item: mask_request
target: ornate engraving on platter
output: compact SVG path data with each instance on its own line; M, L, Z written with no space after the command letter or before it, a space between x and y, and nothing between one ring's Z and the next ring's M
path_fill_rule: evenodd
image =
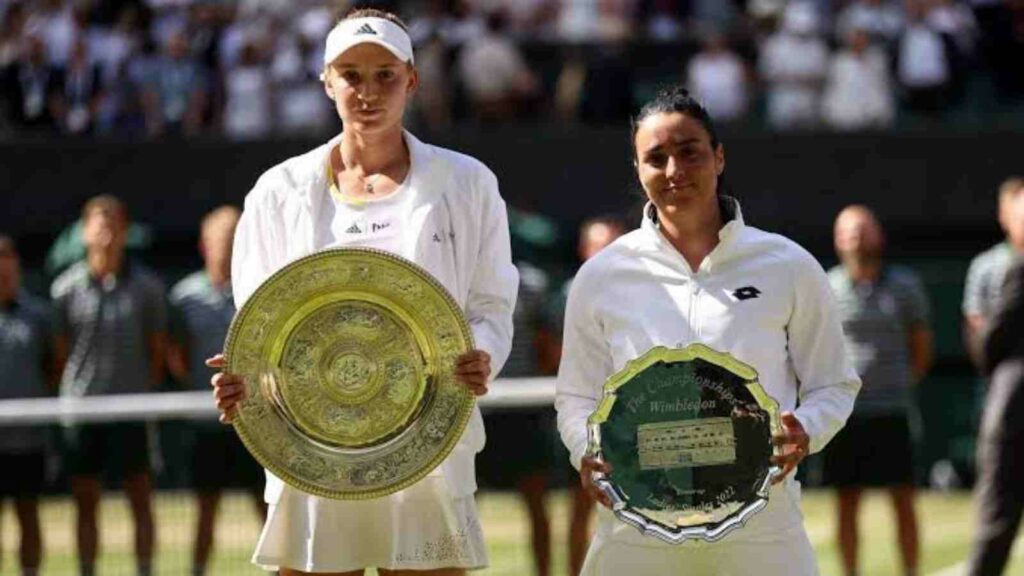
M456 444L472 412L473 396L453 378L452 367L456 356L472 348L472 338L459 308L444 288L424 271L397 256L368 249L338 249L321 252L293 262L267 280L246 303L233 322L225 347L230 370L246 377L248 393L234 427L257 460L288 483L310 493L341 499L362 499L383 496L412 484L438 465Z

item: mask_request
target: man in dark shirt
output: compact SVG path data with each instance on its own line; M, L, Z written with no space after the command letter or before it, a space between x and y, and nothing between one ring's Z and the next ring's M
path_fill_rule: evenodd
M21 288L20 261L12 238L0 234L0 399L47 396L52 383L52 341L50 312L46 303L25 293ZM13 500L21 530L20 559L23 576L34 576L39 573L42 549L38 505L38 498L44 482L46 430L38 427L4 427L0 432L0 503L7 497Z
M57 355L62 371L60 394L67 397L146 392L162 380L166 331L166 305L163 286L155 276L124 258L128 216L125 204L112 196L98 196L86 202L82 215L86 260L72 266L56 279L51 290L56 313ZM152 485L146 424L126 423L65 426L65 459L78 512L78 544L81 576L93 576L97 549L97 510L101 497L100 473L122 479L136 525L136 550L139 576L150 576L154 545L154 531L151 503Z

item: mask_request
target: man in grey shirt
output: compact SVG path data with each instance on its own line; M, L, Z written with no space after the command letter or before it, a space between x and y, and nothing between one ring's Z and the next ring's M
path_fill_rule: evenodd
M849 576L858 574L857 514L863 488L881 486L890 492L895 509L904 574L912 576L919 572L919 539L914 504L913 449L911 418L914 413L912 386L925 375L932 362L932 337L929 325L929 306L920 280L910 269L883 263L884 234L881 225L870 210L862 206L849 206L840 213L835 224L835 247L841 263L827 273L841 314L848 349L863 384L853 413L844 427L826 449L824 455L824 480L838 488L838 537L845 573Z
M168 368L176 380L195 390L210 390L210 379L215 373L204 364L206 359L221 353L232 320L236 312L230 283L232 244L240 213L234 206L223 206L206 215L201 224L200 247L205 267L184 278L171 289L169 322L171 337L168 349ZM266 508L262 492L264 471L248 453L233 429L213 421L195 423L192 430L191 468L193 487L196 491L199 514L193 552L193 576L205 575L213 540L216 515L222 489L229 487L242 487L251 492L258 514L265 518Z
M47 303L24 292L21 288L20 260L13 240L0 234L0 376L0 399L48 396L52 383L53 366L51 316ZM46 429L38 427L0 427L0 503L7 498L13 499L21 530L20 555L22 576L35 576L40 570L42 549L38 505L38 498L45 480Z
M996 306L1007 270L1017 255L1024 255L1024 222L1013 219L1011 208L1015 199L1024 193L1024 177L1009 177L1000 185L998 195L998 222L1006 235L1006 239L978 255L972 260L967 274L962 305L965 331L965 344L975 365L980 367L978 344L985 329L987 321Z
M62 370L60 394L67 397L146 392L162 380L166 331L166 305L163 286L156 276L125 260L125 242L129 216L123 203L112 196L103 195L89 199L82 210L83 238L87 250L86 260L72 266L56 279L51 289L56 315L56 352ZM151 575L154 540L151 500L152 482L150 473L147 431L144 422L69 426L64 428L65 462L78 512L78 545L81 576L93 576L97 549L97 510L101 496L100 473L121 477L136 524L136 549L139 576Z

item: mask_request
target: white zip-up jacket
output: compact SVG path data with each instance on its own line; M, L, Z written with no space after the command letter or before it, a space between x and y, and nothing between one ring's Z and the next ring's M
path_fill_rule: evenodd
M587 419L599 404L606 379L654 346L681 347L697 342L729 354L754 367L766 392L778 401L781 411L792 410L810 436L811 452L818 452L843 425L852 410L861 383L846 354L841 324L824 270L810 254L789 239L744 225L737 201L724 197L724 208L734 216L719 232L720 242L695 272L665 237L651 216L653 207L648 205L640 228L620 238L583 265L571 286L567 304L562 358L557 381L556 405L559 431L574 464L578 469L587 446Z
M410 151L411 164L406 183L413 204L409 221L404 223L401 255L423 267L445 286L467 316L476 347L491 355L492 378L499 372L510 352L512 336L512 317L518 285L518 273L511 260L507 214L494 174L484 165L471 157L423 143L407 132L403 135ZM265 172L247 196L234 241L232 268L232 282L235 301L239 309L264 280L289 262L326 247L317 245L319 218L320 203L329 201L326 165L329 152L340 140L340 136L303 155L289 159ZM476 491L474 459L486 441L480 409L476 408L457 447L439 467L454 498L465 496ZM268 503L276 503L283 488L282 481L268 472L265 498Z

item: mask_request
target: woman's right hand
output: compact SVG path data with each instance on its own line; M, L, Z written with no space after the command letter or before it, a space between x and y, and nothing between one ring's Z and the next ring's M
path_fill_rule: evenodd
M612 503L608 495L599 487L595 483L593 477L595 473L605 474L610 474L612 470L611 465L595 457L584 456L581 462L580 479L584 492L607 508L611 509Z
M206 360L206 366L220 370L211 379L211 384L214 389L214 396L217 408L220 412L219 421L224 424L230 423L235 415L235 407L245 396L246 389L244 380L242 376L228 373L223 371L226 366L226 361L223 354L218 354Z

